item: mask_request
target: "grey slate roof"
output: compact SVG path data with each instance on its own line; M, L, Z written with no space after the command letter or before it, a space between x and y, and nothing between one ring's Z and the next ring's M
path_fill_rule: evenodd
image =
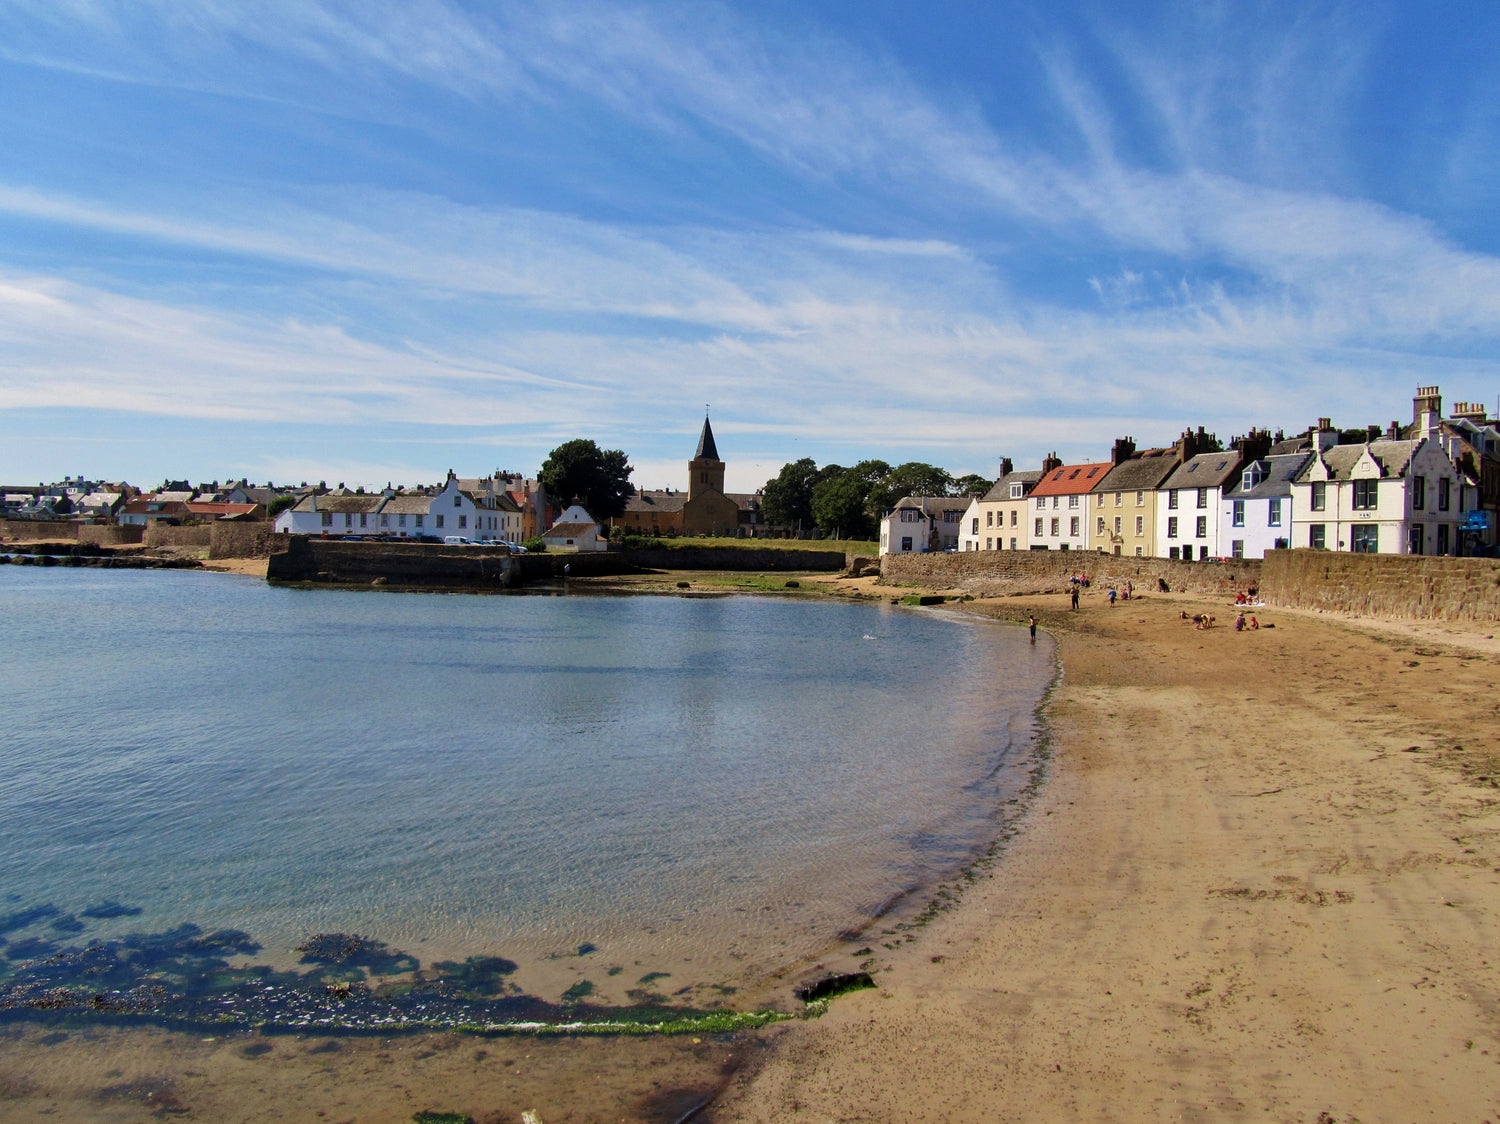
M909 509L914 508L929 516L935 516L955 510L961 513L966 511L971 501L970 497L918 497L908 496L902 498L892 510Z
M1113 468L1094 488L1095 492L1115 492L1148 491L1158 489L1179 463L1169 450L1163 455L1136 457L1128 459Z
M433 497L425 495L398 495L386 499L381 510L382 514L390 513L397 514L429 514Z
M1352 478L1351 471L1367 449L1381 467L1383 478L1400 477L1404 474L1413 456L1422 443L1420 440L1379 440L1366 444L1334 446L1320 455L1329 472L1329 480L1346 481ZM1297 479L1302 479L1313 463L1311 457L1306 465L1297 475Z
M681 511L688 498L687 491L674 491L670 492L658 490L644 491L639 490L626 501L626 512L651 512L674 513Z
M296 512L303 513L315 511L337 513L363 513L373 512L379 508L384 499L380 492L360 495L354 494L336 496L330 493L322 496L306 496L292 509Z
M598 530L598 524L577 522L557 524L550 528L541 536L545 539L576 539L590 533Z
M1292 479L1313 459L1310 450L1288 454L1274 455L1243 465L1239 479L1229 488L1225 490L1225 497L1232 500L1243 500L1269 498L1282 498L1290 496ZM1244 472L1251 469L1252 465L1260 467L1264 477L1257 485L1249 489L1242 488Z
M1223 486L1235 478L1239 471L1241 456L1237 450L1226 450L1221 452L1199 454L1185 462L1159 486L1165 489L1181 489Z
M694 459L700 459L719 460L713 433L707 417L706 417Z
M1023 496L1042 478L1043 472L1039 469L1014 471L998 479L981 498L981 502L992 502L1011 499L1010 488L1012 484L1019 483L1024 485Z

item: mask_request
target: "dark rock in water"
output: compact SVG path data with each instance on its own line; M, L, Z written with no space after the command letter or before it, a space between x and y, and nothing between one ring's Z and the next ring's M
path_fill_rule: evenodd
M597 946L589 942L585 942L577 947L577 956L582 957L597 951Z
M96 919L109 919L140 915L143 911L138 907L129 907L112 900L107 900L81 911L81 917Z
M498 957L472 957L463 962L444 961L435 963L432 968L441 974L437 984L441 990L465 994L491 996L505 993L509 987L508 977L517 970L517 964L507 959Z
M29 927L37 923L60 915L62 911L52 904L48 904L0 916L0 935Z
M10 555L6 554L0 554L0 565L11 564L12 560Z
M50 555L41 555L37 560L38 564L45 567L50 566L55 566L59 564L58 559Z
M10 943L6 951L7 958L14 961L38 959L52 955L57 950L57 946L52 942L41 938L31 938Z
M799 987L795 991L796 996L806 1003L843 994L852 991L876 987L870 974L865 971L845 974L829 976Z
M243 1056L249 1058L254 1058L261 1057L273 1051L273 1047L270 1043L262 1042L256 1042L245 1046L238 1052Z
M415 971L420 968L419 962L408 954L388 947L384 942L355 935L336 933L316 934L296 950L302 953L301 963L354 966L366 968L375 975L391 975Z

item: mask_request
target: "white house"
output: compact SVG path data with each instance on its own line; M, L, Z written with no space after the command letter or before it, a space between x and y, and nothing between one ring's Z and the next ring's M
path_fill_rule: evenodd
M1223 537L1229 544L1228 557L1260 559L1270 550L1290 547L1292 535L1292 479L1307 463L1313 454L1309 451L1269 456L1248 462L1242 466L1239 479L1224 491L1220 515Z
M957 550L963 517L971 501L963 497L908 497L901 499L881 521L879 554Z
M569 552L602 551L609 549L607 541L602 535L600 526L582 506L575 504L566 509L552 526L541 537L549 551Z
M323 495L309 494L292 507L281 512L273 523L277 533L322 535L341 537L348 535L368 535L378 533L377 514L387 498L379 493L330 493Z
M1230 450L1198 454L1184 461L1162 484L1156 494L1156 556L1187 561L1221 557L1226 553L1221 535L1221 510L1223 490L1238 479L1242 456L1238 450Z
M1459 551L1460 480L1453 464L1436 439L1425 437L1413 440L1380 440L1354 445L1337 445L1312 456L1292 480L1292 546L1365 553L1454 555Z
M1114 465L1109 462L1057 466L1048 471L1031 490L1026 501L1032 524L1030 530L1030 550L1087 550L1091 542L1089 492L1103 480Z

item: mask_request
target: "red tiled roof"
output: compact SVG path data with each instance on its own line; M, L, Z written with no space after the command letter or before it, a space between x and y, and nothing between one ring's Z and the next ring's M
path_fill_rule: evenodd
M1066 465L1045 474L1043 478L1029 494L1030 496L1069 495L1088 492L1103 479L1113 466L1111 462L1102 462L1070 465Z

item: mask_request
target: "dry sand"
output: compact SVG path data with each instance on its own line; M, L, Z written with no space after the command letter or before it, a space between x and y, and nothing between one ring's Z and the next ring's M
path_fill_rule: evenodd
M714 1121L1254 1120L1328 1122L1500 1120L1500 802L1493 636L1421 627L1353 627L1308 615L1261 611L1271 631L1195 630L1178 615L1204 603L1182 598L1146 598L1110 608L1096 595L1075 615L1058 596L971 602L969 609L1020 621L1032 609L1061 635L1064 676L1051 704L1052 773L1005 858L949 913L887 961L877 989L843 997L825 1018L787 1031L759 1072L741 1079L715 1106ZM1213 607L1224 625L1234 612Z

